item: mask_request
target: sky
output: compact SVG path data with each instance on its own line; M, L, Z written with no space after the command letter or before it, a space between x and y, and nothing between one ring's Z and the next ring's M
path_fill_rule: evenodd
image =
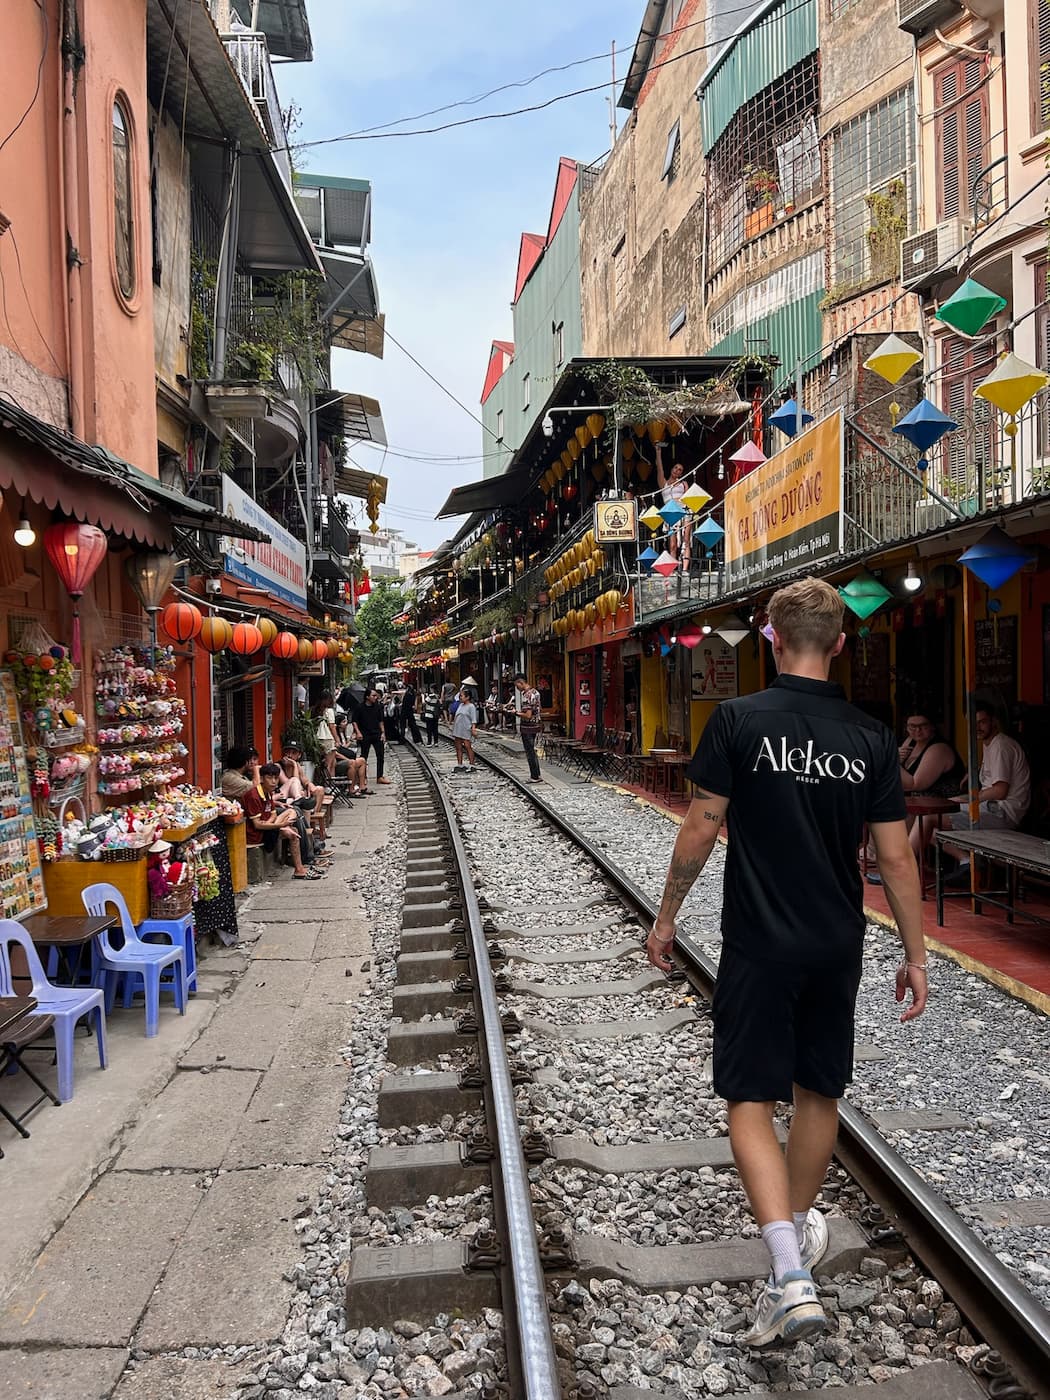
M604 91L571 99L539 112L428 136L346 141L306 148L296 162L313 173L367 178L373 186L372 257L388 331L477 417L491 340L511 338L511 302L521 232L546 230L559 156L594 161L609 148L608 85ZM405 125L407 129L533 104L561 92L611 80L609 49L615 39L621 80L644 12L645 0L486 0L307 0L316 58L309 64L280 64L276 71L282 106L294 100L301 109L300 142L316 141L421 113L593 54L604 58L496 95L478 104ZM381 520L428 550L450 536L462 521L433 519L452 487L481 477L482 428L431 382L388 337L384 360L346 351L333 352L333 387L379 399L390 448L463 461L418 462L360 447L350 449L355 462L389 477L388 502Z

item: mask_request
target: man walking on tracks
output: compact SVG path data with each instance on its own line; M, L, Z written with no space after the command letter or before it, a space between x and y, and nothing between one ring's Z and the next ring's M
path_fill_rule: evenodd
M514 677L514 684L521 697L520 704L519 730L530 773L529 782L535 784L543 782L536 752L536 740L541 731L542 725L541 701L539 691L529 683L525 674L519 671Z
M778 678L767 691L720 704L706 727L687 773L698 789L677 839L658 916L647 941L649 959L658 968L669 970L676 914L714 847L724 817L729 817L722 922L723 946L713 1004L715 1092L727 1100L730 1140L737 1166L772 1259L772 1275L760 1296L755 1323L742 1339L751 1347L798 1340L826 1326L811 1272L828 1248L827 1224L812 1204L824 1179L836 1139L838 1102L852 1073L854 1006L860 979L865 923L857 851L867 822L887 897L905 949L894 983L897 1002L912 994L902 1022L921 1015L928 995L917 868L909 846L896 743L887 728L847 703L841 687L828 681L831 660L843 649L842 602L832 586L810 577L777 591L768 606ZM775 1137L773 1118L777 1101L794 1101L794 1112L785 1155Z

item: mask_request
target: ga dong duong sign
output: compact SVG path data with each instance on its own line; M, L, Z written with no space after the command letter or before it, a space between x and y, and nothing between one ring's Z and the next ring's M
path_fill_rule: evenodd
M222 483L223 511L235 519L256 528L270 537L269 544L243 540L224 539L222 547L226 572L233 577L268 591L275 597L306 611L306 548L225 474Z
M810 428L728 490L724 498L726 591L732 591L807 567L841 553L843 538L843 419L839 411Z

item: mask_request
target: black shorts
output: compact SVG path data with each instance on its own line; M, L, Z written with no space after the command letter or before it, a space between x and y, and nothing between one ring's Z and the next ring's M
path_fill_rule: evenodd
M723 947L713 1001L714 1039L713 1064L715 1093L731 1102L792 1101L792 1084L829 1098L839 1098L852 1078L855 1004L862 966L801 968L751 960L732 947Z

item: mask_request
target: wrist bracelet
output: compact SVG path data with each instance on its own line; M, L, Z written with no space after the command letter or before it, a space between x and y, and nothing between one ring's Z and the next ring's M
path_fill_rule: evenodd
M905 960L903 964L904 968L911 967L923 971L924 973L928 971L928 963L921 963L913 962L909 960Z

